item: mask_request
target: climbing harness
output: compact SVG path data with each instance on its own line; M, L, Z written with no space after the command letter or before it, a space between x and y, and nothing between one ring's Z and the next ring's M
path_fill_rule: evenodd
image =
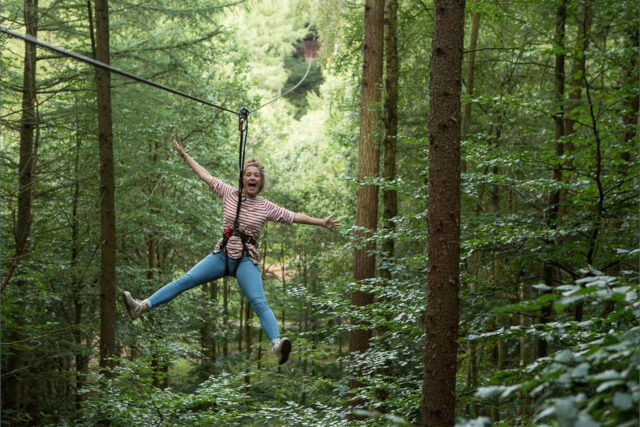
M221 250L225 255L225 276L230 274L228 262L227 244L232 236L239 237L242 243L243 251L234 268L232 275L235 276L242 257L249 254L247 243L257 247L257 241L252 237L244 233L240 228L239 219L243 197L243 175L248 127L249 114L257 111L283 97L299 87L309 73L312 62L311 60L303 77L295 86L252 110L244 107L239 111L234 111L230 109L165 86L114 67L110 65L65 49L43 42L32 36L19 34L0 26L0 32L29 43L34 44L63 55L125 77L186 98L239 116L239 130L240 134L239 145L239 155L238 168L239 172L238 199L233 227L225 227L223 234L223 240L221 244Z

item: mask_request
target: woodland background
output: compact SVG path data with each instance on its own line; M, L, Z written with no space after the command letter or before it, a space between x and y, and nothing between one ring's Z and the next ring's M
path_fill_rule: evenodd
M192 157L225 182L235 183L237 163L237 120L231 115L113 75L110 85L115 222L113 282L118 299L105 300L102 222L105 182L101 180L99 101L95 69L3 35L0 82L2 147L0 187L2 291L2 425L263 425L422 424L423 371L427 272L427 218L429 78L435 7L429 0L386 0L397 7L397 30L384 29L397 39L397 71L384 74L397 82L397 110L383 105L391 86L384 85L381 101L372 107L382 116L396 110L397 130L390 143L382 143L390 122L378 119L372 132L382 158L393 153L392 169L381 166L379 176L362 181L357 178L364 1L312 1L112 0L108 2L111 65L233 109L256 106L295 84L307 70L303 48L319 44L319 55L300 89L250 116L248 154L260 157L268 168L267 198L292 210L320 217L335 213L344 223L338 234L315 227L269 225L259 241L267 299L294 347L291 360L280 368L232 278L194 289L132 323L118 297L125 289L142 298L176 278L211 251L220 233L221 204L171 150L171 138L178 137ZM455 415L459 425L634 426L639 416L639 327L638 30L639 3L629 0L466 1L462 97L460 282ZM103 53L99 31L106 1L4 0L1 8L2 26L91 57ZM365 235L355 222L356 190L364 185L380 189L376 231ZM354 281L354 249L375 246L377 274L368 280ZM349 351L350 335L364 323L372 333L361 352ZM374 304L353 305L350 296L359 292L374 296ZM383 194L396 196L396 212L390 208Z

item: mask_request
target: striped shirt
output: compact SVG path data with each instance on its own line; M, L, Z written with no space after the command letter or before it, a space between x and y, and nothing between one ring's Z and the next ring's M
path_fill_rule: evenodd
M271 221L292 224L295 216L294 212L281 207L259 196L252 198L243 196L239 218L239 230L257 241L266 222ZM209 184L210 190L216 193L223 200L223 233L225 227L233 227L237 208L238 196L238 190L214 177ZM227 254L232 258L241 258L243 249L241 239L237 236L230 236L227 245ZM247 247L250 257L256 264L259 260L259 254L257 248L248 242ZM222 238L220 238L215 246L214 253L221 251Z

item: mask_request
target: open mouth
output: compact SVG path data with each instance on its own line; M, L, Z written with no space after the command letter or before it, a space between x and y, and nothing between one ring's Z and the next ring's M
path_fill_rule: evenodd
M249 182L247 185L247 188L250 190L257 190L257 184L253 182Z

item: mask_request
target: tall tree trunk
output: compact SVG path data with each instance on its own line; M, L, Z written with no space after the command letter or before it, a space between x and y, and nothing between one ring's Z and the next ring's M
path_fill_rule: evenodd
M556 11L556 23L554 41L556 50L555 61L554 119L555 129L555 153L558 159L557 163L552 172L552 179L557 182L562 181L562 166L559 159L563 156L564 152L563 138L565 134L564 109L565 83L565 58L564 49L566 13L567 0L561 0ZM550 195L548 210L548 225L550 229L555 230L560 219L560 190L553 190ZM555 285L555 268L548 262L543 262L543 281L550 289ZM546 340L538 338L538 357L545 357L548 353ZM541 322L546 323L552 314L551 304L547 304L541 310ZM556 242L549 242L555 246Z
M306 292L310 291L309 290L308 281L308 269L306 253L303 249L301 258L302 276L302 285ZM302 328L299 330L306 336L307 336L309 321L309 307L307 302L303 300L301 314L302 312ZM307 375L308 363L308 357L305 352L302 360L303 362L303 375Z
M267 233L265 232L262 239L264 248L262 256L262 264L261 273L263 281L265 281L266 267L266 262L268 251L268 246ZM259 371L261 368L262 353L263 331L262 326L259 329L258 345L257 360L257 367Z
M18 171L18 211L15 236L16 246L15 256L3 279L0 290L3 291L9 282L12 275L20 261L28 256L28 245L33 213L33 190L35 158L34 143L34 134L38 121L36 106L36 44L25 42L25 50L23 74L22 109L20 135L20 153ZM37 38L38 4L37 0L24 0L24 18L27 35Z
M116 355L115 323L116 319L115 294L116 233L115 212L115 189L114 176L110 76L109 72L102 69L96 68L96 75L98 110L98 118L100 157L100 180L102 260L101 265L100 367L112 367L114 362L110 359ZM96 37L96 59L106 64L110 64L109 41L109 21L108 0L95 0Z
M383 65L383 46L384 0L366 0L364 18L363 65L360 110L360 129L358 155L358 173L357 177L360 182L374 178L378 175L379 161L378 137L376 133L377 123L379 119L378 107L381 97L381 88ZM369 184L357 186L356 225L368 231L358 233L358 239L366 239L377 229L378 203L378 191L377 186ZM372 252L376 245L370 243L359 249L354 249L354 278L357 282L375 277L375 257ZM350 331L349 353L367 351L372 332L368 325L360 324L358 328ZM351 304L357 307L367 306L373 302L373 294L356 291L351 294ZM349 383L350 389L361 387L360 381L352 379ZM350 402L355 405L360 402Z
M18 218L16 226L16 254L3 280L1 291L5 289L20 260L26 257L28 253L28 242L32 220L33 178L35 160L34 139L34 134L37 124L37 115L35 106L36 86L36 46L30 43L25 43L25 50L23 80L22 111L20 137L20 151L18 185ZM2 408L12 410L19 414L23 406L23 397L28 398L29 392L28 387L24 382L21 372L25 363L24 359L26 355L20 350L20 343L13 348L5 346L4 351L10 348L7 355L6 368L3 373L2 396ZM37 38L38 0L24 0L24 17L27 34ZM9 334L4 333L3 338L9 338L9 342L21 342L24 338L21 330L24 323L23 316L18 316L16 324ZM18 292L25 292L28 285L23 279L17 285Z
M244 329L245 345L245 359L248 363L251 359L252 347L252 337L253 333L252 326L252 309L247 299L245 306L245 325ZM250 377L247 373L244 378L245 384L250 384Z
M472 105L472 98L474 94L474 84L475 62L476 53L480 22L480 14L477 9L478 0L473 0L473 8L471 30L467 59L467 64L465 84L465 92L468 99L464 105L462 119L462 133L463 137L467 136L471 121ZM476 340L470 340L468 343L467 385L470 390L476 390L478 383L478 370L476 344ZM470 281L470 289L471 293L475 293L475 281ZM467 165L463 159L461 165L462 171L466 171ZM473 406L473 417L477 416L477 406ZM481 210L481 199L480 197L476 211Z
M217 334L217 325L216 321L211 321L210 332L209 336L210 342L208 356L211 361L214 362L216 358L217 350L219 346L215 338ZM216 308L218 307L219 281L215 281L211 283L210 300Z
M633 19L628 22L626 27L627 37L627 49L633 53L629 55L629 61L627 64L625 76L625 85L632 89L626 98L625 113L623 117L624 128L623 141L625 149L621 154L621 158L626 162L623 171L626 175L628 165L633 159L633 153L636 149L636 138L638 126L638 116L640 104L640 92L637 90L639 57L636 50L640 43L639 24L637 19Z
M566 151L569 155L564 165L567 170L571 170L573 166L572 154L575 149L575 145L572 137L576 134L576 121L572 114L572 110L578 110L581 102L583 86L583 75L586 71L586 52L589 47L590 37L589 38L592 18L591 0L585 0L584 3L582 16L579 20L577 29L576 42L572 64L570 87L568 91L568 99L569 103L568 107L567 116L565 119L565 132L568 137L565 147ZM567 190L562 190L560 198L561 202L560 211L560 216L562 216L567 208ZM583 302L579 302L575 308L575 321L582 321L583 309Z
M465 84L465 92L468 99L467 100L464 105L462 121L462 135L467 136L471 120L472 106L472 98L474 94L474 82L475 60L480 22L480 14L477 9L478 0L473 0L473 8L471 29L471 33L469 42L468 55Z
M201 335L201 345L203 357L202 360L202 369L209 374L213 373L212 370L212 366L216 358L216 342L214 338L215 332L216 331L215 320L206 315L200 329ZM202 287L203 298L211 301L213 305L217 305L217 288L218 290L217 281L214 281L209 283L205 283Z
M565 132L567 136L573 136L576 132L575 128L576 124L575 116L572 114L574 110L579 110L580 102L582 97L583 83L582 76L585 70L586 64L586 59L585 52L589 48L590 38L590 29L592 21L592 17L591 0L584 0L584 6L582 16L579 20L577 28L576 45L574 50L572 63L570 87L568 91L568 107L567 116L565 119ZM568 152L572 152L575 147L573 141L569 138L565 147ZM566 167L571 168L573 163L568 163Z
M382 174L385 182L389 183L396 179L396 164L398 121L398 81L399 71L397 45L397 12L398 4L397 0L385 0L385 30L384 34L385 64L386 73L385 80L384 125L385 130L383 146L384 150L383 165L383 170ZM383 194L383 226L386 232L393 233L395 229L395 223L393 219L397 214L398 210L397 201L397 191L393 189L384 189ZM394 255L394 238L387 238L381 244L381 249L390 260ZM387 280L391 278L390 268L380 268L380 276Z
M520 369L524 368L527 362L526 357L526 339L523 335L519 339L519 361L518 365ZM521 274L519 286L519 300L521 303L525 301L525 284L523 274L522 272ZM517 408L517 414L521 416L526 415L526 405L520 403L522 398L523 398L523 394L520 392L518 393L519 401ZM519 324L523 331L528 327L526 317L523 312L519 316Z
M281 244L281 261L282 283L283 297L283 301L286 299L286 273L285 269L284 246L284 240ZM286 326L285 319L285 304L283 303L281 309L282 334L284 334Z
M75 392L76 414L80 413L83 397L83 393L79 393L86 383L89 358L86 354L86 338L83 333L81 326L83 322L83 308L84 304L82 292L84 288L81 284L78 275L78 260L80 252L79 230L80 226L78 214L78 208L80 192L79 160L81 143L79 119L76 114L75 133L75 150L73 162L73 188L71 222L71 255L70 264L72 297L74 309L74 328L73 333L74 337L75 349L74 359L75 365Z
M382 176L387 186L396 179L396 165L398 122L398 83L399 73L397 39L397 18L398 0L385 0L384 33L385 87L384 114L383 167ZM398 213L397 192L394 188L384 188L382 198L382 204L383 226L385 233L393 234L396 228L394 220ZM381 242L381 251L384 255L379 275L387 287L392 276L391 269L394 262L395 240L394 236L389 236ZM383 387L376 391L377 398L381 401L386 401L388 393ZM378 371L378 375L387 376L389 366L385 362L385 366ZM386 333L386 328L382 327L377 330L378 336ZM384 348L388 349L387 342L383 341ZM379 409L385 411L384 406Z
M239 317L238 340L238 352L242 355L243 330L243 325L244 325L243 321L245 309L245 305L247 304L246 297L242 296L240 302Z
M455 387L457 360L458 310L460 247L460 185L461 83L464 33L464 0L434 0L435 22L431 50L431 66L429 86L430 99L429 114L429 152L427 238L428 242L428 256L427 303L425 319L424 376L421 411L423 424L431 426L453 426L455 422Z
M223 326L224 330L223 337L223 356L226 358L229 354L229 341L228 337L229 327L229 316L228 312L229 288L228 278L225 276L223 279Z

